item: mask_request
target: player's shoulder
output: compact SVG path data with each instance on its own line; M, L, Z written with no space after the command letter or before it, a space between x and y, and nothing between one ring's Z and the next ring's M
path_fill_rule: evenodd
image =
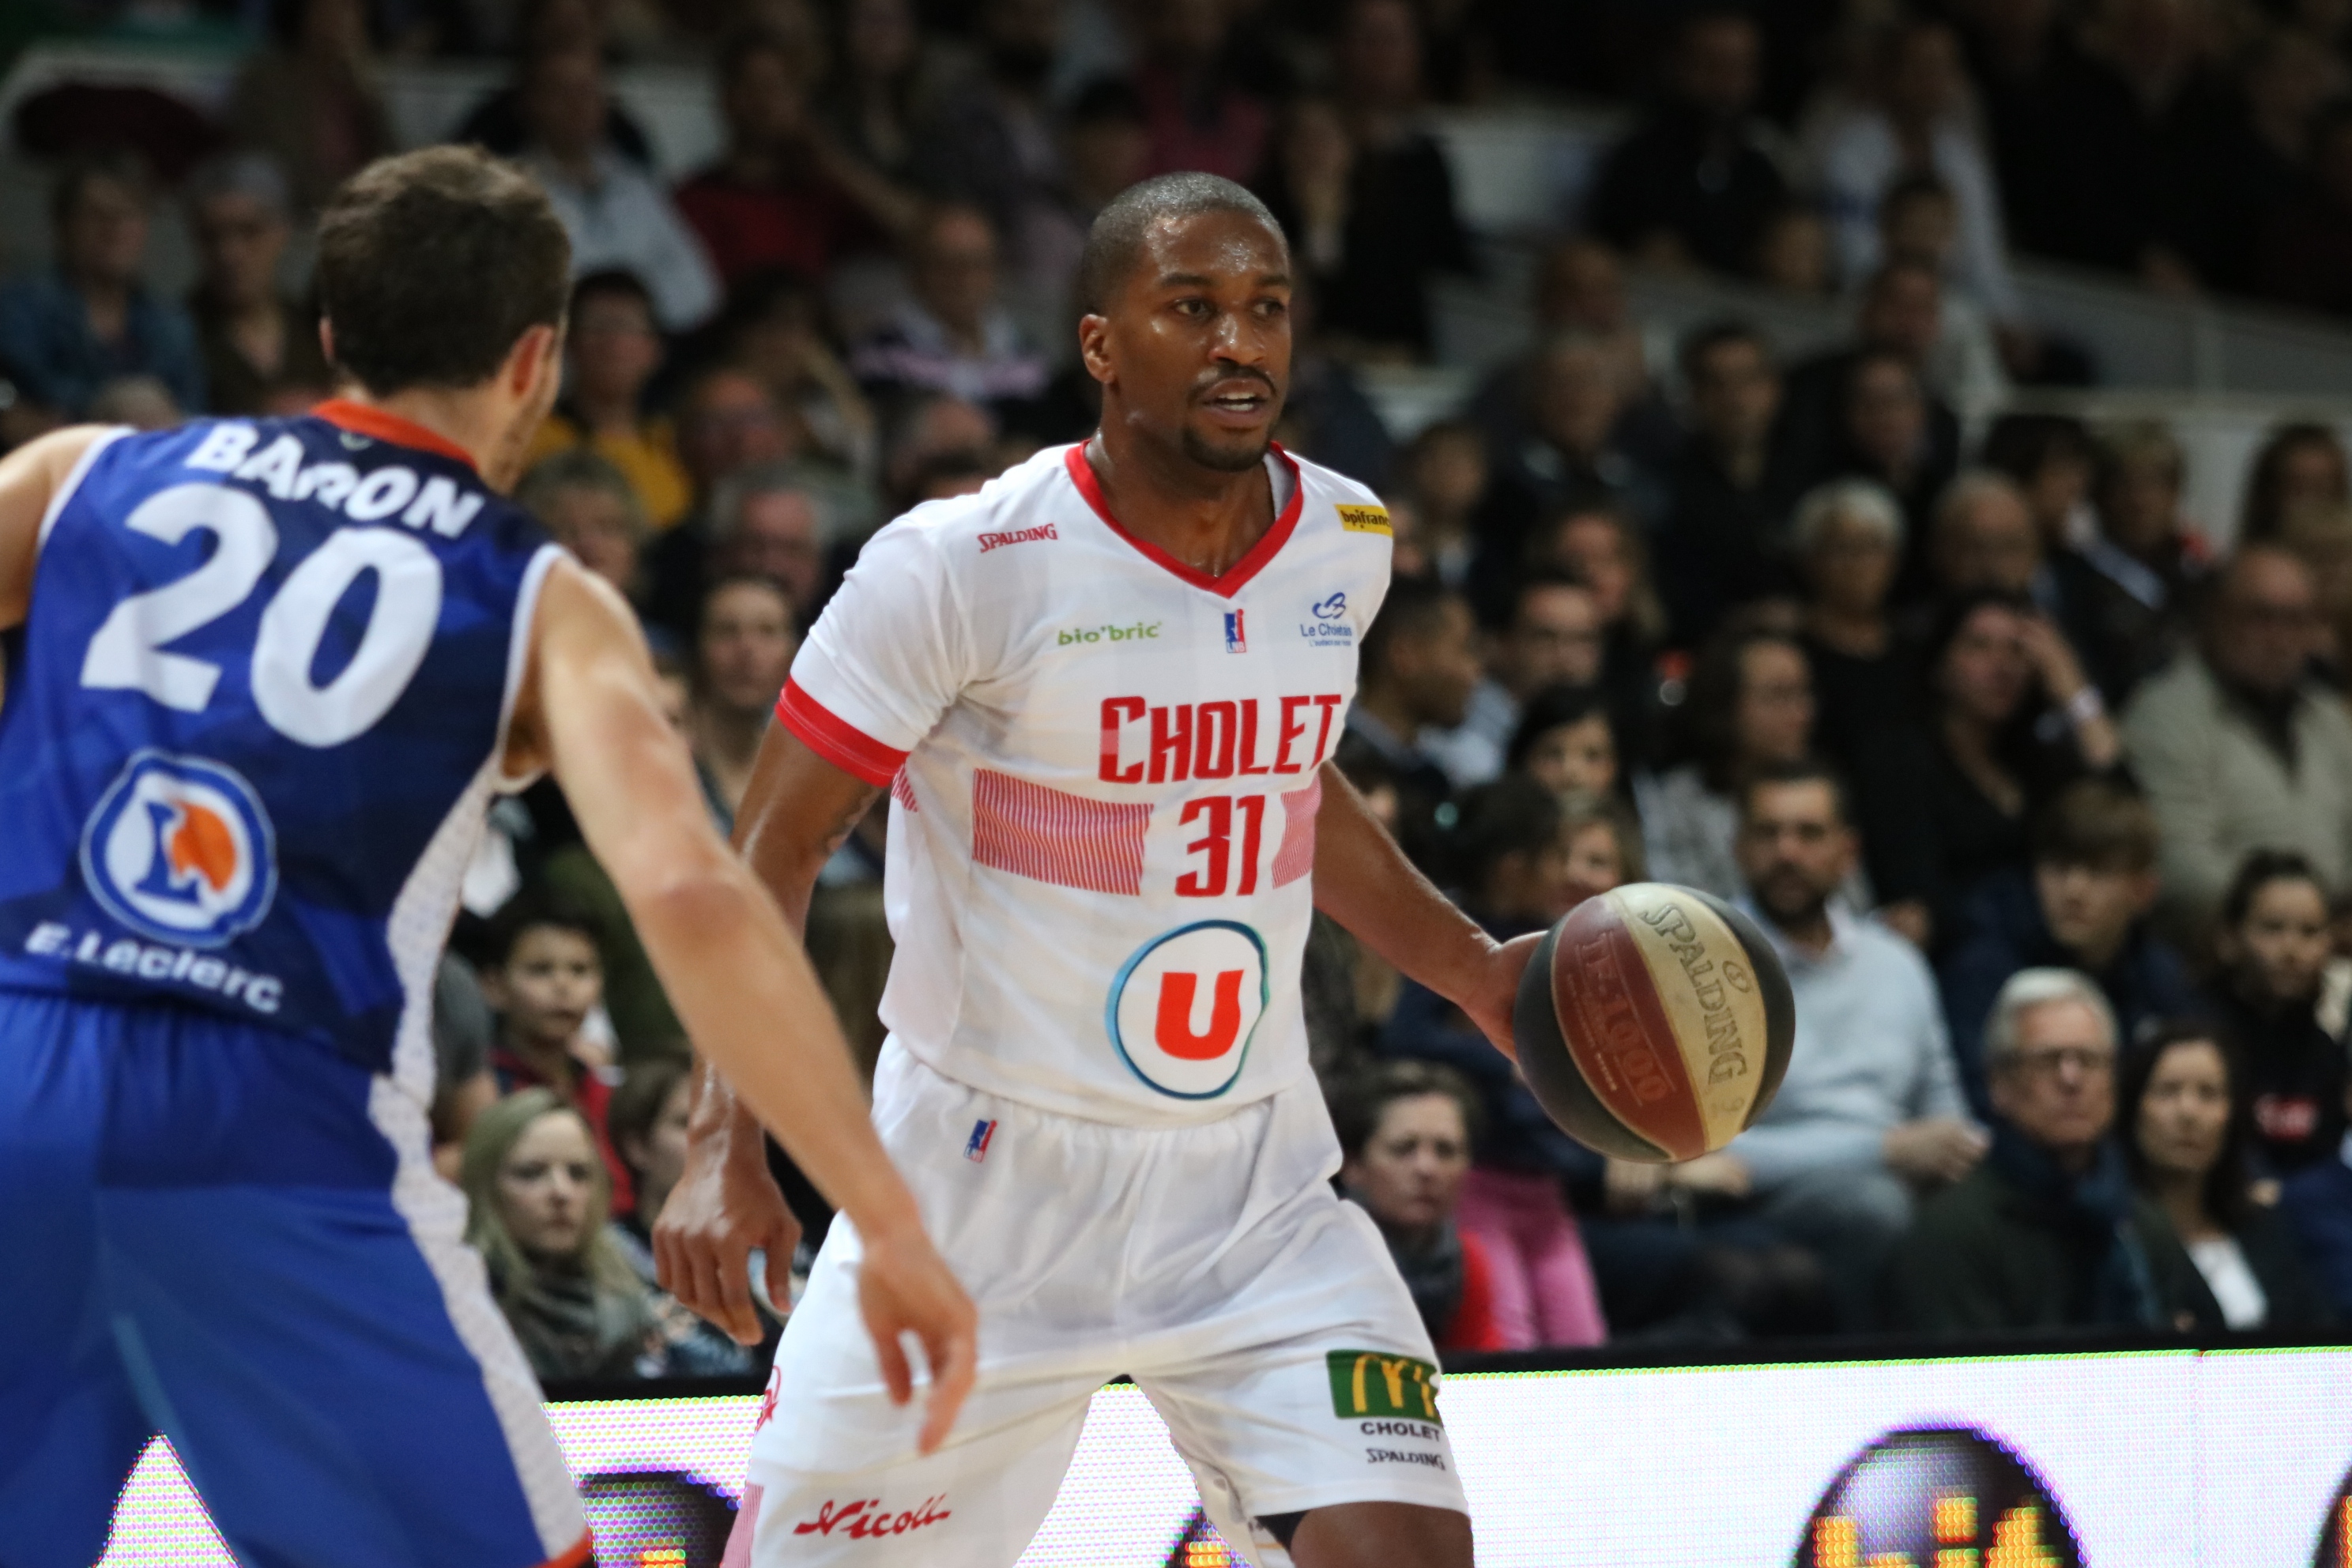
M888 551L919 550L951 558L990 556L1014 545L1055 542L1064 536L1075 508L1083 509L1085 502L1066 475L1068 447L1046 447L987 481L980 489L967 494L922 502L883 527L871 542Z
M1297 471L1300 503L1299 528L1311 531L1329 531L1343 534L1352 534L1384 544L1391 542L1391 527L1386 506L1372 489L1348 476L1285 450L1282 455Z

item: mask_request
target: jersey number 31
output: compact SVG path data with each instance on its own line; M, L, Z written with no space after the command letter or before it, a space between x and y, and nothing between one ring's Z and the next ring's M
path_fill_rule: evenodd
M288 739L317 749L338 745L364 732L381 720L405 689L428 651L437 625L443 591L441 565L421 542L387 528L338 530L289 573L262 611L251 654L250 691L262 718ZM124 526L172 546L199 530L213 533L217 547L195 571L119 603L89 641L80 679L87 688L138 690L168 708L196 713L207 707L222 671L218 663L165 647L230 613L248 598L278 553L278 532L266 508L249 494L208 483L186 483L158 492L132 510ZM336 608L366 572L376 574L376 591L365 627L350 659L323 684L313 683L313 668Z

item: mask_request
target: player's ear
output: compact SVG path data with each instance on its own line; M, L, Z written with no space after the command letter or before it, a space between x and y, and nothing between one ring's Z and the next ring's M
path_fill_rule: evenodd
M318 334L322 355L326 363L331 366L335 365L334 336L331 320L321 314L318 323Z
M1082 361L1090 376L1098 383L1108 385L1114 378L1114 370L1108 342L1109 323L1108 317L1089 312L1079 320L1077 330Z
M538 387L542 377L560 374L561 328L551 324L539 324L527 329L510 350L502 374L509 391L520 397L528 398Z

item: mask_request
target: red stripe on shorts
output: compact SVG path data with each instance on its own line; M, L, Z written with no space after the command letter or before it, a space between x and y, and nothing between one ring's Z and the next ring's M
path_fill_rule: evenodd
M919 808L907 770L902 766L893 777L890 787L891 796L908 813L918 812Z
M1108 894L1139 896L1147 831L1152 808L1147 804L1117 804L1092 800L983 769L975 773L973 788L973 857L979 864L1050 884Z
M1278 889L1310 874L1315 854L1317 819L1322 797L1319 776L1305 789L1283 794L1280 797L1284 812L1283 836L1272 866L1272 884Z

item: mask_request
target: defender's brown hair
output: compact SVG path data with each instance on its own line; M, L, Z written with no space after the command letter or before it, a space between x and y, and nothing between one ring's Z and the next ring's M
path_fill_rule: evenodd
M415 387L462 388L488 381L528 329L563 321L569 289L570 244L543 191L521 171L475 148L436 147L378 161L346 182L330 201L320 218L317 278L322 313L331 324L336 367L378 396Z

